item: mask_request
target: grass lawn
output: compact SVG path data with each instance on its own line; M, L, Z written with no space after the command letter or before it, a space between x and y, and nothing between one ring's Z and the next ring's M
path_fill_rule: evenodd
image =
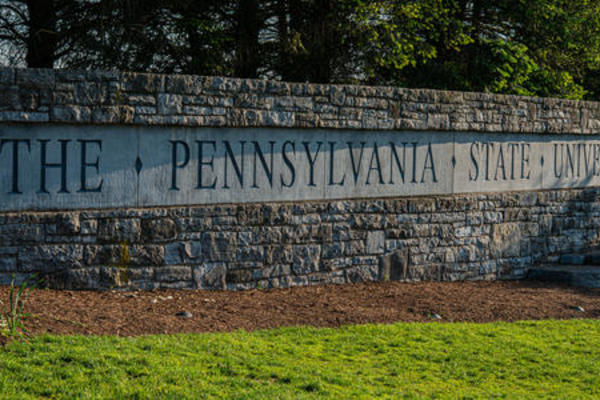
M240 331L235 333L151 336L138 338L45 336L33 339L29 344L14 342L0 352L0 398L19 399L44 397L59 398L173 398L336 398L516 398L600 398L600 320L570 320L489 324L443 323L346 326L340 329L288 328L248 333Z

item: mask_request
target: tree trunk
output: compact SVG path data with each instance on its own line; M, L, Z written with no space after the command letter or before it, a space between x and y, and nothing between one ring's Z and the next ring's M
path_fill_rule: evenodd
M259 32L262 24L260 20L258 0L239 0L236 16L236 28L235 32L236 46L236 50L234 68L234 76L242 78L256 78L258 74L258 69L260 65L260 61Z
M58 41L58 35L56 31L56 14L55 5L53 0L28 0L27 5L29 16L29 32L27 46L26 63L29 68L53 68L55 59L55 53Z

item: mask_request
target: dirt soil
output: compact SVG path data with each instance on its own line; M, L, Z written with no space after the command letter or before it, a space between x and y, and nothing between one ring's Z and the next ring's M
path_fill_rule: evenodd
M526 281L511 282L409 283L395 282L318 286L289 289L257 290L238 292L165 290L128 292L110 291L60 291L44 289L32 289L24 310L34 315L25 321L30 334L50 333L55 334L135 335L189 332L227 331L239 329L251 330L296 325L310 325L324 327L363 323L387 323L399 321L433 321L432 313L438 314L442 321L460 321L481 322L543 319L600 318L600 289L584 289ZM8 300L8 287L0 286L0 300ZM191 313L191 317L176 316L182 312ZM585 311L577 310L578 305Z

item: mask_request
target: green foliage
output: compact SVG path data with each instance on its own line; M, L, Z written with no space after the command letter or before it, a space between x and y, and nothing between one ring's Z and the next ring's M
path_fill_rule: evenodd
M337 329L320 329L307 327L287 328L248 333L243 331L229 333L139 337L133 338L65 336L45 336L32 339L29 344L14 342L0 350L0 398L126 398L145 399L162 398L185 399L210 398L276 398L295 399L402 398L479 399L502 398L527 399L592 399L600 397L600 320L572 320L483 324L461 323L401 323L390 325L347 326Z
M15 286L14 275L11 283L9 293L9 298L5 304L0 298L0 335L11 337L23 337L27 332L22 320L31 315L27 313L24 313L23 309L25 305L27 297L29 293L29 289L36 285L32 281L35 277L32 275L24 280L20 285Z
M382 70L400 71L406 67L416 67L436 59L440 51L457 50L473 41L468 35L465 24L454 17L456 10L456 2L452 0L399 1L385 0L387 1L355 1L353 7L353 19L356 26L356 30L362 34L360 46L366 60L365 74L371 79L377 79Z

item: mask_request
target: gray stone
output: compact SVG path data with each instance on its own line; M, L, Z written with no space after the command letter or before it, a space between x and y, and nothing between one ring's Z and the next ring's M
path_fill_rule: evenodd
M159 114L167 115L174 114L182 114L182 109L183 99L181 95L163 94L159 94L157 100L157 109Z
M193 317L192 313L191 313L187 311L176 312L175 316L182 318L184 318L188 319Z
M385 250L385 231L371 231L367 233L366 250L366 254L383 254Z
M24 281L30 277L30 275L25 273L1 273L0 271L0 285L12 285L10 284L17 286L21 285Z
M586 255L584 254L564 254L560 256L560 263L563 264L577 265L581 265L585 264L586 259Z
M320 246L314 245L299 245L293 247L292 270L295 275L305 275L314 272L319 271L320 255L321 250Z
M133 243L139 241L141 237L141 224L139 219L100 219L98 222L98 240L106 242L117 243L124 242Z
M57 230L57 234L64 235L74 235L79 233L80 229L80 221L78 213L64 213L59 215L57 219L57 224L56 228Z
M83 106L66 105L64 106L57 106L53 107L50 111L50 120L56 122L91 122L91 111L89 107Z
M198 288L217 290L221 289L222 290L227 288L226 280L227 266L225 263L220 262L216 263L205 263L199 266L195 266L193 269L193 278Z
M95 235L97 232L97 227L98 225L96 220L82 220L84 221L80 221L80 233L83 235Z
M134 245L130 247L130 263L133 265L145 266L148 265L163 265L165 260L164 251L164 247L157 245Z
M75 85L74 95L74 99L78 104L85 105L97 105L101 104L105 102L107 97L107 86L97 82L93 83L81 82Z
M170 243L165 246L165 262L167 265L189 263L197 263L202 261L202 246L200 241L192 241L190 242L178 242Z
M345 271L347 281L356 283L359 282L371 282L380 280L380 271L378 266L372 265L364 265L350 268Z
M16 257L12 256L4 255L0 255L0 273L3 272L13 272L17 270L17 266Z
M150 74L124 73L120 76L122 77L122 86L125 91L142 94L143 93L157 93L164 90L164 75Z
M253 281L253 273L251 270L243 269L236 270L231 270L227 271L226 276L226 284L233 284L249 282Z
M18 261L20 270L24 272L51 272L59 270L76 269L82 267L83 261L83 247L79 245L42 245L40 246L24 246L19 248Z
M95 107L92 112L91 118L92 122L97 123L101 123L105 124L112 123L129 123L133 122L135 109L133 107L120 105L118 106L109 106Z
M523 278L537 261L589 264L600 258L589 252L598 242L600 179L593 162L600 142L600 108L597 103L472 93L335 85L293 84L231 78L85 71L21 70L0 67L0 82L4 95L0 100L0 139L28 139L31 146L19 146L19 194L12 193L12 143L0 148L0 280L16 271L23 275L39 270L59 287L88 288L173 288L246 289L389 279L406 281ZM66 190L62 190L61 167L40 168L41 143L47 143L47 164L60 163L61 140L67 140ZM573 283L589 285L598 280L596 271L587 267L579 273L555 271L551 273ZM44 177L48 191L39 190Z
M490 244L490 250L493 256L498 257L518 257L520 254L520 248L521 232L518 224L514 223L505 223L501 224L496 224L492 226L492 240Z
M399 250L386 255L381 258L381 279L385 281L389 280L393 281L404 280L408 278L408 252L405 250Z
M11 86L15 84L15 69L11 68L4 67L0 67L0 85L5 86Z
M142 220L142 236L145 241L162 241L174 239L177 233L177 229L175 223L172 219L166 218L157 219Z
M215 261L223 261L232 260L235 258L236 250L236 235L219 232L213 233L202 233L202 252L205 260L214 262Z
M192 268L187 266L163 266L155 269L155 279L160 282L190 281L192 280Z
M25 88L46 89L50 89L54 87L55 83L55 74L54 70L48 69L18 69L16 75L16 84L21 87Z

